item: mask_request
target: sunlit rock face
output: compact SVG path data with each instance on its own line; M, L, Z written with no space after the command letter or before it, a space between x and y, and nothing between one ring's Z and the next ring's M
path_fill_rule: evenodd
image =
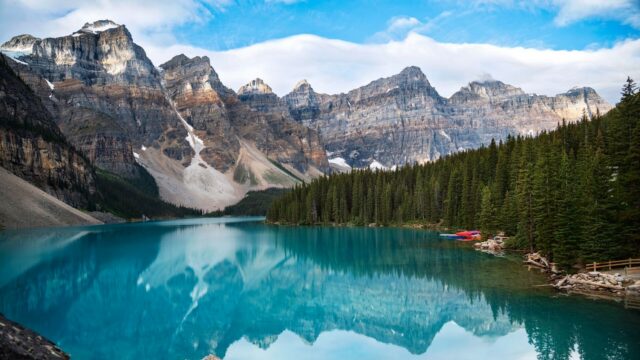
M21 35L10 40L1 46L0 50L18 60L13 65L30 86L34 87L34 75L40 76L51 84L50 95L43 100L55 102L56 119L65 136L94 163L103 168L127 177L138 176L132 149L152 145L164 149L165 155L179 159L190 156L190 148L184 140L186 134L164 93L160 75L146 55L143 49L134 43L126 27L106 20L86 24L78 31L65 37L40 39L27 35Z
M490 143L492 139L501 140L510 135L533 135L543 130L553 129L564 119L568 122L576 121L584 114L591 116L609 111L612 107L591 88L576 88L554 97L527 94L519 88L493 80L471 83L447 99L440 96L419 68L410 66L397 75L375 81L345 94L329 95L315 93L309 83L301 82L284 99L295 119L319 131L325 140L327 149L333 156L345 159L350 166L367 167L375 161L387 167L409 163L430 161L457 151L476 148Z

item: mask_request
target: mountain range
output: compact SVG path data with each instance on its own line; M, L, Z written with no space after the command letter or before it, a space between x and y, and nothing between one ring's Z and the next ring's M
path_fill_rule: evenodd
M365 167L390 168L408 163L432 161L453 152L480 147L513 135L531 135L554 128L564 119L569 122L609 111L612 107L590 87L575 88L552 97L525 93L522 89L494 80L471 82L447 99L439 94L419 68L410 66L394 76L377 80L345 94L329 95L315 92L307 81L300 81L289 94L279 98L262 79L252 80L235 92L224 85L207 57L178 55L157 68L135 42L126 27L106 19L83 25L79 30L65 37L39 39L29 35L18 35L0 46L3 57L1 63L0 116L6 123L21 124L19 128L5 126L0 141L0 165L72 205L82 207L95 186L91 167L103 169L135 184L151 173L163 201L209 211L238 202L248 191L290 186L333 172ZM35 143L34 133L46 132L49 142ZM55 162L46 160L57 153Z

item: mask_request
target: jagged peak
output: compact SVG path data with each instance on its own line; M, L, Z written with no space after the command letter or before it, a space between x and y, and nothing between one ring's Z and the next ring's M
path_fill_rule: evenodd
M409 67L405 67L400 73L400 74L407 75L415 75L422 76L426 77L426 76L422 71L420 67L416 66L407 66Z
M272 90L261 78L256 78L247 84L241 87L238 91L238 95L259 94L273 94Z
M164 70L172 69L186 64L198 64L203 63L210 66L210 59L206 56L197 56L190 58L183 54L180 54L175 56L171 59L165 63L159 66Z
M578 87L580 86L575 86L565 92L565 94L581 92L590 93L596 93L595 89L586 86Z
M501 81L493 79L484 79L470 82L467 86L462 88L461 91L469 91L475 94L485 97L505 96L524 95L525 93L522 89L505 83Z
M401 72L396 75L392 76L390 79L394 80L400 83L417 83L415 82L425 83L430 86L430 84L426 76L419 67L415 66L409 66L404 68Z
M470 82L469 85L474 84L481 86L498 86L507 85L503 82L498 80L492 79L483 79L481 80L475 80Z
M40 39L33 36L29 34L20 34L22 35L15 36L0 46L0 49L8 51L13 51L30 52L32 48L34 43L40 40Z
M87 22L78 32L97 33L108 30L118 28L123 25L118 24L110 20L106 19L104 20L98 20L91 23Z
M8 43L14 41L35 41L40 40L40 39L29 34L22 34L12 37L9 41L5 42Z
M312 88L308 81L305 79L303 79L296 83L296 84L293 89L294 93L295 91L308 90L312 90Z

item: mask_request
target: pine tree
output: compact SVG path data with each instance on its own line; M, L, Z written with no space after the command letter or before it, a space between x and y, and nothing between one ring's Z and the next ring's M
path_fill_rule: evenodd
M551 155L547 146L543 146L537 157L532 181L533 209L532 207L535 230L536 248L548 256L553 258L552 243L554 238L555 226L555 210L556 186L557 176L555 170L555 166L551 166Z
M621 98L621 102L625 102L628 101L634 97L634 96L637 92L637 87L633 79L631 79L628 75L627 80L626 80L621 93L622 97Z
M571 166L569 158L565 152L563 152L560 162L558 177L559 186L557 194L557 200L558 204L557 208L556 221L557 226L555 230L553 248L553 260L564 268L568 268L577 261L578 245L580 222L576 217L575 188L572 179L574 172Z
M516 185L516 199L518 208L518 215L517 236L519 244L527 248L531 251L535 251L535 234L534 232L535 226L533 214L533 201L534 197L533 190L533 166L528 155L528 149L525 149L521 158L521 162Z
M640 253L640 158L640 121L632 133L632 137L627 156L627 171L620 175L622 187L625 193L621 218L623 229L623 236L626 241L629 251L633 253Z
M482 190L481 210L480 215L480 226L483 233L486 234L495 233L497 226L496 222L497 216L497 211L493 203L493 195L490 186L484 186Z
M591 162L590 171L591 175L588 182L587 195L591 198L591 203L588 208L586 225L587 235L584 242L582 242L582 253L586 261L597 261L614 257L617 252L617 244L614 243L615 235L611 227L611 214L610 210L611 202L611 185L610 187L611 174L606 163L602 150L598 149L595 154Z

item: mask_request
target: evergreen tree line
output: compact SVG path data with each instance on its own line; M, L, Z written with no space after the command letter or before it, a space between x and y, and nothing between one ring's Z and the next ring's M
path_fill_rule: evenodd
M564 120L554 131L540 133L537 137L509 136L504 143L492 141L488 147L457 153L423 165L408 165L392 171L355 170L349 173L326 176L298 186L273 203L267 214L267 221L290 224L304 224L396 225L414 223L453 228L480 228L485 235L503 231L512 237L509 247L540 251L562 266L595 261L623 258L640 254L640 96L633 81L629 78L624 86L620 103L603 117L597 112L589 121L586 113L578 123L567 124Z

